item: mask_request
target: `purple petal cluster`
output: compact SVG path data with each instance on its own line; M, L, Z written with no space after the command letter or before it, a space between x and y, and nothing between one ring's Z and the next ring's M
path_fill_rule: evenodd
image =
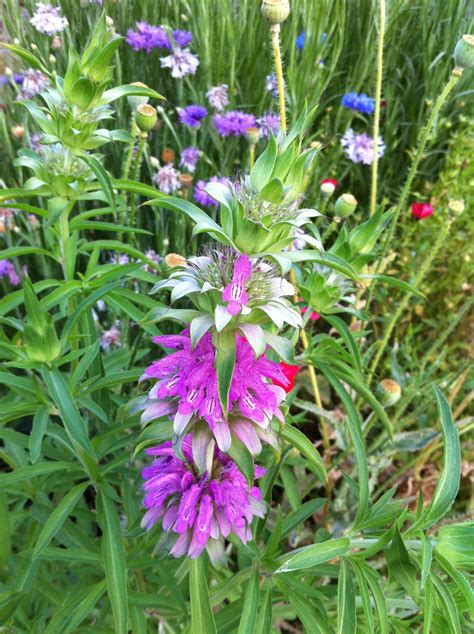
M177 109L178 116L180 123L192 128L197 128L201 125L201 121L207 116L208 112L206 108L197 104L193 104L182 108Z
M18 94L16 100L22 100L29 99L42 92L49 86L49 80L41 71L30 68L25 71L23 75L22 88Z
M213 122L218 133L221 137L236 136L245 136L247 129L256 125L256 120L254 115L246 113L236 110L214 115Z
M365 133L356 134L352 128L349 128L341 139L341 144L348 158L355 163L361 163L367 165L371 165L373 161L374 145L373 138ZM382 138L380 136L377 141L377 155L379 158L383 156L385 149L385 145Z
M152 388L142 416L143 423L167 415L174 415L174 433L183 434L194 416L207 422L221 451L227 451L231 444L229 420L224 417L218 395L217 374L215 369L216 353L210 332L206 333L193 349L188 328L179 335L168 335L153 337L154 342L177 351L150 365L141 379L157 379L157 383ZM283 422L284 418L279 408L286 391L270 382L276 380L285 385L285 378L278 363L271 361L264 355L256 359L250 344L240 336L236 336L236 362L229 393L229 410L237 419L232 425L232 430L247 447L251 453L258 453L261 449L258 427L263 431L268 428L274 416ZM251 423L258 425L256 431Z
M372 114L375 109L375 99L371 98L367 95L363 93L359 94L355 92L352 92L344 94L341 101L341 105L347 108L363 113L368 114Z
M279 133L281 126L280 116L276 113L272 112L269 112L260 117L256 120L257 125L259 128L261 137L269 138L270 130L275 136Z
M174 78L181 78L189 74L194 75L199 64L198 56L190 52L189 48L182 48L176 47L169 56L160 58L160 64L162 68L169 68L171 72L171 76Z
M218 86L212 87L206 92L206 96L211 106L217 110L220 111L224 110L229 103L228 92L228 84L223 84Z
M36 6L36 11L30 19L30 22L38 32L51 36L61 32L68 26L68 21L65 17L61 16L61 9L50 4L38 3Z
M15 270L14 265L10 261L6 259L2 259L0 262L0 278L7 278L9 282L12 286L17 286L19 283L19 278Z
M153 178L157 185L159 190L166 194L170 194L180 189L181 185L179 178L179 172L174 168L172 164L168 164L164 166L159 168L157 172Z
M221 177L213 176L207 181L202 179L197 182L194 191L194 200L202 206L208 207L213 206L217 207L219 204L216 200L209 195L205 190L209 183L218 182L225 184L228 184L228 179Z
M183 149L180 155L180 165L189 171L189 172L194 173L197 163L200 157L200 151L197 147L190 146Z
M182 442L181 449L184 458L183 462L175 456L171 441L145 450L155 458L152 464L143 469L144 506L148 509L142 521L142 526L149 529L161 518L164 531L177 534L177 538L171 550L171 555L178 557L186 554L194 560L206 547L212 558L223 552L223 539L233 533L244 543L253 538L250 528L253 517L263 517L265 512L259 489L254 486L250 487L236 465L224 454L215 448L212 464L212 472L199 473L193 454L192 436L188 434ZM263 468L256 466L254 475L259 478L266 472Z
M192 40L192 33L182 30L173 30L171 40L164 26L156 26L143 22L136 22L136 30L130 29L127 31L126 42L136 51L144 50L149 54L153 48L160 48L168 50L172 50L176 47L184 48L189 45Z

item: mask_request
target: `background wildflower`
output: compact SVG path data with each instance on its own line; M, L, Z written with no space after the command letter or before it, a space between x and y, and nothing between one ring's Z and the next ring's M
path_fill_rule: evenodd
M179 122L192 128L198 128L200 125L202 120L207 116L208 112L206 108L199 105L193 104L182 108L178 108L177 110Z
M220 204L206 192L205 189L209 183L218 182L225 184L229 181L225 178L213 176L207 181L203 180L199 180L196 185L194 191L194 198L196 202L203 206L214 206L216 207Z
M12 286L17 286L20 280L15 270L14 265L10 261L6 259L2 259L0 262L0 277L7 278L9 282Z
M260 133L262 137L268 138L270 134L270 130L276 137L281 127L280 117L277 113L269 112L256 119L257 126L259 127Z
M200 156L200 152L198 148L190 146L183 149L180 156L180 166L183 167L192 173L194 173L196 166Z
M39 3L36 6L36 11L30 19L30 23L41 33L51 36L63 31L68 25L68 21L65 17L61 16L61 9L58 7L53 7L51 4Z
M228 92L228 84L222 84L218 86L212 87L206 92L206 96L209 102L212 107L219 111L223 110L229 103Z
M341 105L345 107L362 113L371 114L375 111L375 100L367 95L363 93L359 94L354 92L344 94L341 100Z
M341 139L341 144L343 147L348 158L355 163L362 163L368 165L372 164L373 160L373 139L365 133L358 134L351 128L349 128ZM382 138L379 137L377 145L377 155L379 158L383 156L385 149L385 145Z
M247 129L256 125L256 120L254 115L245 113L237 110L235 111L229 111L223 114L216 114L213 118L213 122L218 133L221 137L234 136L245 136Z
M195 74L195 73L199 64L199 58L187 48L182 49L177 46L169 56L160 58L160 64L162 68L169 68L171 71L171 76L174 78L181 78L189 74Z
M424 203L414 202L411 206L411 216L418 220L425 218L433 214L433 207L428 203Z
M153 178L157 185L159 190L166 194L170 194L180 189L179 173L170 163L164 166L159 168L157 172Z

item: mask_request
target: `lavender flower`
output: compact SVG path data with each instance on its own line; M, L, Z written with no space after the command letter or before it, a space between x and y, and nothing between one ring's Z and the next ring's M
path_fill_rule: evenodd
M36 6L36 11L31 18L30 22L38 32L51 36L61 32L68 26L68 20L61 16L61 9L58 7L53 7L51 4L39 3Z
M155 264L157 265L161 263L162 259L160 255L156 253L156 251L152 249L148 249L145 253L145 256ZM143 265L142 269L150 273L156 273L156 268L152 267L147 263Z
M272 72L266 76L266 84L265 84L267 92L270 92L273 97L276 98L278 97L278 86L276 74L275 72Z
M170 49L171 47L166 30L161 26L152 26L145 22L136 22L136 32L131 29L127 30L126 42L136 51L144 50L149 54L153 48L161 48Z
M241 111L229 111L223 114L218 114L214 115L213 120L216 129L219 135L223 137L227 137L231 135L236 136L244 136L246 133L248 128L255 127L256 123L254 115L245 113Z
M281 125L280 116L273 112L269 112L260 117L256 121L257 125L260 131L260 135L263 137L268 138L270 134L270 130L276 136L280 130Z
M172 33L173 40L177 47L184 48L190 44L192 40L192 33L188 31L180 30L174 30ZM169 48L172 48L171 43Z
M209 183L219 182L224 184L228 183L228 179L221 177L213 176L207 181L203 180L199 180L196 185L194 191L194 199L202 206L213 206L217 207L219 204L216 200L209 195L205 190Z
M190 146L183 149L180 156L180 162L179 164L193 174L200 156L200 152L198 148Z
M367 95L363 93L359 94L355 92L350 92L342 96L341 105L347 108L368 114L372 114L375 109L375 100L371 98Z
M365 133L360 134L356 134L352 128L349 128L341 139L341 144L344 149L346 154L350 160L356 163L362 163L367 165L371 165L373 161L373 152L374 150L373 139ZM383 156L385 149L385 145L382 138L379 136L377 143L377 155L379 158Z
M100 343L101 347L104 351L108 351L112 348L121 346L121 342L120 337L121 337L120 328L120 322L116 321L110 329L103 332L100 338Z
M181 184L179 178L179 173L171 164L167 164L159 169L153 178L157 185L159 190L166 194L170 194L180 189Z
M181 123L188 126L192 128L199 128L202 120L206 117L208 113L207 109L202 106L196 104L192 104L183 108L177 108L178 117L180 122Z
M36 152L41 153L43 147L41 143L42 137L43 139L43 134L40 132L36 132L30 135L30 146L32 150Z
M160 63L162 68L169 68L171 71L171 76L174 78L181 78L189 74L194 75L199 64L198 56L190 52L189 48L182 48L177 47L173 50L172 54L166 57L160 58Z
M114 264L127 265L130 261L130 259L127 253L113 253L112 254L109 259L109 263Z
M180 446L185 460L177 459L170 441L146 450L147 454L155 457L153 463L143 469L144 506L148 509L142 520L142 527L149 529L161 518L163 530L178 535L170 552L175 558L186 554L191 558L197 558L206 548L213 562L222 560L224 552L224 540L232 532L244 543L252 539L250 527L253 517L263 517L266 510L257 487L250 487L234 462L215 448L208 470L201 459L202 448L196 444L192 436L188 435ZM255 466L255 478L261 477L266 471L261 467Z
M263 355L256 359L252 348L248 342L240 336L236 336L236 361L229 394L229 416L224 418L218 395L217 374L215 368L216 351L212 342L212 335L207 331L193 349L188 328L179 335L168 335L153 337L154 342L177 351L154 363L146 369L142 379L159 379L152 388L142 414L142 422L148 422L164 416L173 415L175 434L184 434L193 418L205 420L221 451L228 451L231 444L231 431L254 455L261 451L261 440L272 442L270 425L274 416L284 423L284 418L279 406L285 396L284 389L269 382L274 379L285 385L285 378L278 364L270 360Z
M21 91L17 95L17 100L24 100L29 99L42 92L49 86L49 79L44 74L37 70L30 68L25 71L24 73Z
M228 84L223 84L218 86L212 87L207 91L206 96L211 106L217 110L222 111L229 104L228 91Z
M0 259L0 278L8 278L9 282L12 286L17 286L20 280L15 270L14 266L9 260L5 259Z

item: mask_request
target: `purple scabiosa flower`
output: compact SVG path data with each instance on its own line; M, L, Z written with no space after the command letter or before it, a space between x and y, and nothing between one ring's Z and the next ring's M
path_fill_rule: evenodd
M303 50L305 43L306 37L306 33L307 32L303 31L297 37L295 42L297 47L300 51Z
M37 3L35 12L30 19L30 22L38 32L51 36L61 32L68 26L68 21L65 17L61 16L61 9L50 4L41 3Z
M341 143L348 158L355 163L362 163L366 165L371 165L373 161L373 150L374 152L373 138L364 133L360 134L355 133L353 129L349 128L341 139ZM377 143L377 155L379 158L383 156L385 149L385 145L382 138L379 136Z
M371 98L367 95L362 93L360 94L354 92L344 94L341 100L341 105L347 108L361 112L367 114L372 114L375 109L375 100Z
M16 272L13 263L6 259L0 259L0 277L7 278L12 286L17 286L20 280Z
M154 26L144 22L136 22L136 31L130 29L127 31L126 42L131 46L133 50L138 51L144 50L149 54L153 48L161 48L170 49L171 47L168 35L165 29L161 26Z
M22 88L18 94L16 100L22 100L29 99L42 92L49 86L49 79L40 71L31 68L24 71L23 77Z
M214 115L213 122L218 133L221 137L236 136L245 136L248 128L256 126L256 121L254 115L246 113L236 110Z
M198 161L200 157L200 151L197 147L190 146L183 149L180 156L180 165L189 171L189 172L194 173Z
M157 172L153 178L157 185L159 190L166 194L170 194L180 189L181 185L179 178L179 172L174 168L172 164L168 164L164 166L159 168Z
M201 125L201 121L207 116L208 112L206 108L202 106L196 104L192 104L183 108L177 108L178 117L180 122L181 123L188 126L192 128L197 128Z
M205 189L209 183L221 182L219 183L227 184L229 180L224 177L213 176L207 181L203 180L199 180L196 185L194 191L194 198L196 202L203 206L219 206L219 203L206 192Z
M169 56L160 58L160 64L162 68L169 68L171 71L171 76L174 78L181 78L189 74L194 75L199 64L198 56L190 52L189 48L182 48L176 47Z
M113 348L121 346L120 321L116 321L110 329L102 332L100 339L100 343L102 350L107 351Z
M173 348L175 352L154 363L145 370L142 379L157 379L157 383L151 389L142 414L142 422L148 422L164 416L173 416L174 433L180 435L185 433L193 418L195 422L201 420L205 421L222 451L228 451L231 444L231 431L254 454L261 452L261 440L272 442L270 424L275 415L283 424L284 418L279 406L286 395L284 389L271 383L275 379L281 383L286 381L279 365L263 355L256 359L252 347L244 338L236 335L236 361L229 393L229 415L224 418L218 395L217 374L215 368L216 351L212 342L212 336L209 332L205 333L193 349L188 328L179 335L154 336L153 341L167 348Z
M143 469L144 506L147 510L142 521L142 527L149 529L161 519L163 530L178 535L169 553L175 557L180 557L186 554L192 559L197 558L205 548L214 563L224 558L224 540L232 532L244 543L252 539L250 527L253 517L263 517L266 511L259 489L254 486L250 487L234 462L215 447L209 466L202 464L197 454L201 453L192 436L187 435L180 446L184 460L177 459L170 441L147 449L146 453L154 457L153 463ZM261 467L255 466L255 478L263 477L265 470Z
M240 254L234 265L234 270L232 280L224 289L222 296L223 302L228 302L227 309L232 316L240 313L243 306L248 304L248 297L245 288L246 281L251 277L252 271L252 265L247 254Z
M281 126L280 116L276 113L272 112L269 112L260 117L256 121L258 128L259 126L260 135L263 137L268 138L270 134L270 131L276 136L280 130Z
M222 111L229 104L228 91L228 84L223 84L218 86L212 87L206 92L206 96L211 106L217 110Z

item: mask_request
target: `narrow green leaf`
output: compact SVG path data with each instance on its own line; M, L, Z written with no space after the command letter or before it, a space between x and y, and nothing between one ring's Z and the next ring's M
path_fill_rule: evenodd
M337 634L355 634L356 630L356 618L355 595L354 586L351 573L348 562L344 558L341 562L338 584L337 607Z
M33 418L32 427L29 437L29 450L32 462L35 463L39 458L41 454L42 443L44 435L46 432L50 414L49 407L45 406L41 406L36 412Z
M115 196L111 180L107 172L101 163L94 157L88 154L81 154L80 157L90 168L95 175L105 194L106 194L107 200L115 214L116 208Z
M442 580L440 576L434 574L430 577L435 591L443 608L442 612L444 617L450 626L450 631L453 634L462 634L457 605L446 583Z
M244 634L253 633L257 618L257 612L259 603L260 589L260 574L257 568L254 573L249 579L245 593L243 608L238 630L238 634Z
M275 574L289 572L309 568L328 561L344 554L348 551L351 541L347 538L340 538L338 539L333 539L298 549L279 558L278 561L281 565L275 572Z
M300 525L307 519L325 505L326 499L322 498L316 498L303 504L296 510L291 513L283 520L282 524L281 537L282 539L287 536L290 532Z
M257 619L254 634L271 634L272 620L272 586L271 581L269 581L262 600L259 607Z
M62 461L56 461L54 462L45 462L18 468L12 472L0 474L0 486L4 487L12 485L22 481L29 480L42 475L46 475L63 470L78 470L78 466L74 463Z
M196 559L189 559L189 566L190 599L191 605L191 630L193 634L216 634L217 632L211 605L204 558L202 554Z
M296 593L290 592L288 595L288 600L291 606L294 608L299 619L303 625L304 629L307 634L329 634L333 632L332 628L307 598Z
M416 602L418 598L418 582L416 576L416 570L409 557L408 552L399 531L398 526L395 530L391 544L388 548L385 549L385 554L388 566L390 578L402 586Z
M271 131L267 146L255 163L250 174L250 181L253 187L259 190L263 189L270 179L271 177L277 155L277 142L272 132Z
M232 435L231 445L228 450L228 453L230 457L236 464L239 469L246 479L247 483L250 488L254 483L254 462L253 457L245 445L236 437Z
M287 423L286 423L280 432L280 436L293 445L308 461L308 468L312 470L322 482L327 482L327 475L324 463L318 451L311 441L297 428Z
M356 561L350 560L356 577L360 598L366 621L370 634L375 634L373 614L367 580L364 574L362 567L359 566Z
M8 508L8 500L6 494L0 489L0 569L6 565L11 553L11 529Z
M234 372L236 353L236 341L234 332L225 330L219 334L217 339L216 362L216 368L218 387L219 400L222 408L224 417L227 417L229 392Z

